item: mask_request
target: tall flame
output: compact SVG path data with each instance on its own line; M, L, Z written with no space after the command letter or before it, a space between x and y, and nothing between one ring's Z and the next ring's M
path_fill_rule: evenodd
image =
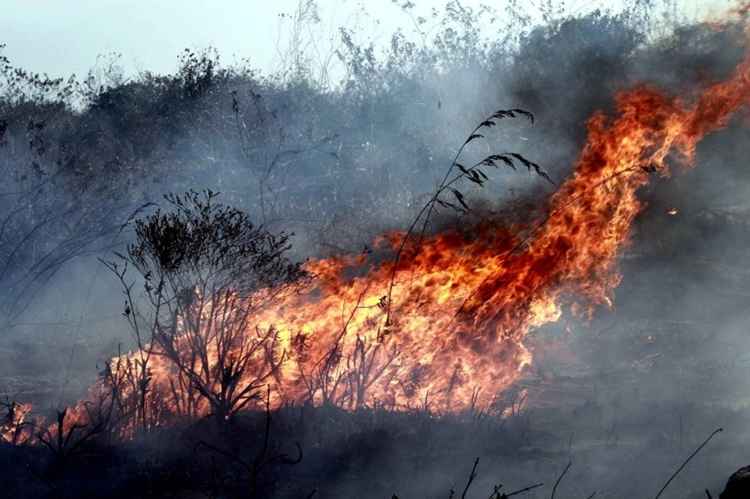
M618 253L628 242L633 221L643 207L636 194L655 175L669 175L668 162L692 166L697 143L706 135L727 125L733 114L750 100L750 58L744 59L727 80L707 87L690 99L672 97L650 86L639 86L616 95L616 115L613 119L598 111L588 122L588 137L572 174L548 200L544 219L527 232L487 225L470 238L452 230L426 238L418 250L407 251L394 271L393 263L365 262L361 256L327 258L309 262L305 268L316 276L312 285L302 293L286 296L258 313L252 330L274 327L279 333L281 350L286 353L278 375L274 376L273 403L331 402L347 408L384 404L395 409L421 406L438 411L459 410L474 406L491 407L497 395L513 384L533 359L523 340L532 328L559 319L564 298L579 300L585 307L573 304L576 311L590 311L594 306L611 304L613 291L621 279L615 266ZM175 375L168 362L157 355L151 363L153 393L168 408L179 403L171 378ZM387 324L383 298L393 274L396 279L391 298L391 321ZM380 244L396 245L401 234L386 235ZM358 276L350 277L355 266L360 270Z
M694 162L696 144L707 134L726 126L733 113L750 101L750 57L740 64L729 79L704 89L693 101L671 97L654 88L640 86L616 95L617 118L611 119L599 112L588 121L588 139L572 174L549 200L546 219L524 240L509 230L486 228L480 238L468 241L455 233L438 234L424 243L422 249L402 262L396 272L397 285L393 294L396 322L383 341L396 355L383 374L368 391L369 401L390 401L399 406L411 406L431 398L436 409L461 409L471 404L490 405L492 398L515 381L532 358L522 341L531 328L559 319L562 294L582 297L589 306L611 304L612 292L621 279L615 268L617 254L628 241L632 222L642 208L636 191L647 184L653 174L668 175L667 159L689 166ZM321 276L316 295L295 296L262 314L261 322L278 327L290 343L294 334L306 334L311 350L309 361L287 366L287 372L311 371L312 363L324 357L341 335L344 352L353 349L358 338L377 340L376 333L384 329L383 315L377 305L390 276L390 265L375 267L364 276L351 279L344 277L345 259L329 259L310 263L310 270ZM281 387L285 400L300 401L305 395L292 380Z

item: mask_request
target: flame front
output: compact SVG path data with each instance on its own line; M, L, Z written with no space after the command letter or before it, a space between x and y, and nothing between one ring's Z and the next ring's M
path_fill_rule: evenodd
M440 412L492 406L497 396L514 383L533 359L523 340L532 328L558 320L564 300L572 303L574 312L589 313L598 305L611 305L613 290L621 280L616 268L617 253L628 243L632 222L642 208L636 193L655 175L669 175L668 162L692 166L696 145L705 135L726 126L733 114L744 106L750 97L750 60L745 59L727 80L707 87L690 99L676 98L644 85L617 94L615 118L597 112L588 122L588 138L571 175L548 200L544 217L530 229L478 227L471 238L450 231L425 238L418 250L406 251L395 270L392 263L367 262L360 256L328 258L309 262L306 269L317 277L303 293L286 296L257 313L249 335L273 327L278 333L280 351L284 352L279 370L272 378L272 404L331 403L349 409L378 405L399 409L423 407ZM182 394L175 388L173 367L158 355L151 363L151 395L168 411L179 405ZM395 278L388 325L384 303L392 274ZM401 234L390 234L380 239L387 244L398 244ZM359 268L359 276L350 277L352 268ZM205 405L198 412L211 410Z

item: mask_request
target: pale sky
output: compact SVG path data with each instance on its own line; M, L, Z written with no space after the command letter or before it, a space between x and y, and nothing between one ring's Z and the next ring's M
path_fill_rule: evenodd
M289 34L288 24L282 26L279 14L293 12L299 0L0 0L0 43L7 43L6 53L15 65L56 76L75 74L82 76L96 63L98 54L116 52L122 54L121 62L127 71L146 70L162 73L175 70L178 53L185 48L216 47L224 60L250 58L253 66L267 72L275 70L280 33ZM321 23L317 39L323 46L339 25L358 26L365 39L383 40L399 26L410 31L411 21L391 0L318 0ZM726 4L728 0L678 0L679 9L687 16L693 17L710 9L718 11L717 5ZM569 10L584 11L599 7L615 7L622 0L567 0ZM433 7L442 8L447 0L413 0L423 14ZM503 0L462 0L463 5L476 7L482 2L501 10ZM521 2L531 13L535 5L546 0L526 0ZM327 46L318 48L325 53Z

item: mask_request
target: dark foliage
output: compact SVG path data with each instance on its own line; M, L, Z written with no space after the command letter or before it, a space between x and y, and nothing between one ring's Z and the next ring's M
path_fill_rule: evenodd
M219 194L208 191L200 193L194 191L181 195L169 194L165 197L172 209L166 212L159 210L144 219L138 219L134 225L136 242L128 246L128 259L147 280L171 281L210 279L217 281L215 292L227 287L244 295L260 289L290 284L305 277L299 263L292 263L284 255L291 247L288 234L274 234L250 221L248 214L238 209L216 203L215 198Z

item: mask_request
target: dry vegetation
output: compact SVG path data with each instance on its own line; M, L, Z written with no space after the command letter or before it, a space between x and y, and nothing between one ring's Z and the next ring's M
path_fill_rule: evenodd
M14 497L247 497L251 498L408 497L593 497L593 491L643 490L645 481L654 489L703 442L718 421L736 428L746 415L742 408L671 405L644 398L648 414L622 403L614 417L604 399L628 399L620 393L590 394L607 366L596 365L575 380L539 369L524 379L525 386L572 385L558 397L585 400L558 407L528 407L525 392L506 393L493 408L437 415L428 406L397 411L386 402L369 405L367 391L398 356L379 333L375 340L360 338L347 350L338 342L317 362L300 361L309 354L302 334L282 349L278 330L254 323L258 310L303 286L310 277L298 262L303 254L357 253L380 228L406 228L404 243L392 257L397 262L408 241L420 241L435 225L452 223L477 206L472 216L500 216L503 210L482 199L504 189L490 184L489 167L519 168L546 182L567 172L540 167L535 150L567 159L538 132L511 153L500 147L505 137L487 139L494 152L472 157L463 149L507 118L539 116L554 123L548 133L567 139L594 107L606 107L611 90L631 77L618 72L649 37L643 26L652 7L638 1L618 17L595 14L579 19L554 19L554 9L546 8L549 27L527 32L528 19L509 13L504 35L486 46L478 27L488 12L465 9L456 1L434 20L413 19L423 45L396 34L382 59L345 29L335 54L346 74L336 92L325 86L329 73L290 49L282 73L265 78L246 66L223 66L217 53L185 51L174 74L123 76L114 59L84 80L58 80L22 71L0 55L0 167L7 184L0 196L0 324L12 333L45 303L45 289L62 281L82 289L66 269L79 260L108 269L125 301L118 324L127 325L126 348L107 351L95 384L79 403L60 403L42 419L13 389L1 405L0 486ZM697 32L728 53L742 49L705 27L683 27L673 39L643 56L647 68ZM284 405L275 389L288 359L313 368L293 373L306 395L302 404ZM643 233L668 232L668 247L647 248L643 265L657 265L687 238L659 220L644 221ZM457 150L445 137L456 139L496 105L497 82L502 80L523 107L489 112ZM738 444L708 466L717 477L709 486L716 491L744 449ZM609 470L633 460L635 446L643 450L633 470L606 474L597 470L603 454L588 447L605 446ZM486 102L466 102L450 96L451 86L475 83ZM614 339L604 337L581 348L594 359L617 341L640 345L641 338ZM574 88L576 105L562 110L553 101L562 81ZM748 231L721 215L711 223L744 241ZM506 204L533 208L538 186ZM315 16L301 9L294 19L296 37ZM676 492L702 498L706 493L690 484ZM694 269L693 259L675 262L674 273ZM677 368L665 362L656 371L670 379ZM638 350L621 363L653 360ZM391 301L388 294L378 306L390 321ZM660 310L644 315L655 324L668 320ZM700 79L699 71L679 68L676 76ZM596 44L612 49L613 54L590 53ZM566 61L554 52L565 49L578 56ZM435 23L434 39L429 40L423 24ZM434 181L438 187L425 196L424 183ZM656 373L634 375L644 385ZM594 56L598 70L581 69ZM559 63L564 77L545 68ZM742 376L742 364L724 370ZM574 441L582 443L572 467ZM675 365L693 358L674 354ZM643 470L638 487L628 485Z

